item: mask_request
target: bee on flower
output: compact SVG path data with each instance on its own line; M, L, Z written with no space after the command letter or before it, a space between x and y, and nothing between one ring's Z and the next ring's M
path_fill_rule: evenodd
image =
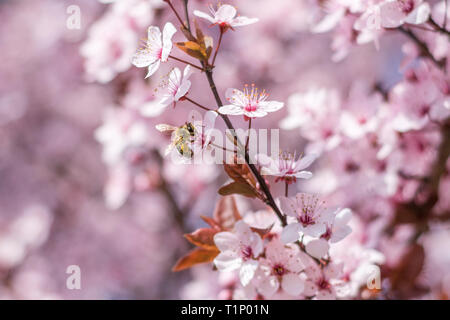
M212 138L213 131L215 130L214 126L217 115L217 113L213 111L208 111L205 115L204 121L196 120L193 113L190 121L179 127L166 124L157 124L156 129L161 132L167 132L171 134L171 142L167 148L166 147L165 156L166 156L175 150L179 155L186 159L190 159L195 155L210 147Z

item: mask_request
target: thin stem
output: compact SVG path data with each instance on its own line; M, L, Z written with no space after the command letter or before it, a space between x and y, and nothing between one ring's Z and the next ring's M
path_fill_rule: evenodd
M438 32L442 33L443 34L447 34L445 35L450 36L450 31L449 31L444 27L442 27L434 21L434 19L430 16L428 21L431 26ZM447 16L447 14L444 15Z
M222 146L220 146L211 142L210 145L214 146L215 147L219 148L227 152L232 152L236 154L237 152L237 150L231 150L226 148Z
M248 151L250 136L250 132L252 124L252 118L249 118L249 123L247 137L246 139L245 150Z
M440 69L444 69L445 65L445 62L441 61L437 61L436 59L431 53L426 44L422 41L410 30L408 30L402 27L399 27L398 30L405 35L417 45L421 51L422 55L428 58Z
M248 166L257 180L259 184L261 189L266 197L266 203L272 208L279 219L280 219L282 226L286 226L287 224L286 217L282 214L280 210L276 204L272 195L264 179L259 172L254 164L250 163L249 153L244 149L245 155L245 160ZM223 104L217 90L213 77L211 69L207 69L205 73L218 106L219 107L223 106ZM219 113L219 114L226 124L227 128L235 132L235 130L231 122L227 116ZM237 137L234 132L235 143L240 143Z
M188 9L188 1L190 0L184 0L184 7L186 22L187 26L187 30L190 32L191 28L190 30L190 23Z
M212 62L212 66L216 65L215 64L215 61L220 47L221 45L222 38L224 33L222 29L220 29L220 33L218 42L215 52Z
M424 27L417 25L406 23L408 24L404 24L406 25L410 28L414 28L419 29L426 31L433 32L435 33L440 32L438 30L434 29L432 29Z
M210 111L212 110L194 101L188 97L186 96L183 97L183 98L188 101L200 108L206 111Z
M178 61L189 65L202 71L204 71L203 68L198 66L194 64L179 58L175 57L171 55L169 55L169 58L173 59Z
M446 31L447 24L448 8L448 0L445 0L445 7L444 20L443 27Z
M179 227L183 232L187 232L185 221L185 215L181 208L179 207L177 202L169 186L165 180L161 179L159 187L161 192L165 195L170 204L172 208L173 218ZM162 166L163 159L157 150L152 151L156 158L158 163Z
M288 193L289 189L289 185L288 181L285 181L285 197L288 197L289 191Z
M167 2L170 7L175 14L176 16L183 28L187 28L186 27L183 21L178 13L174 7L170 0L165 0L163 1Z
M266 197L266 203L272 208L279 219L280 219L282 226L286 226L287 224L286 217L282 214L280 210L276 204L272 195L264 179L261 175L257 169L254 164L250 163L249 154L245 151L245 160L248 166L257 180L259 184L261 189ZM224 105L223 104L214 81L213 76L212 69L208 67L202 62L201 62L204 67L206 67L205 73L212 92L219 108ZM224 121L228 129L232 130L234 135L234 139L235 145L242 145L236 135L235 130L232 124L227 115L225 115L218 113ZM203 109L204 107L195 103L191 100L186 97L186 101L187 100ZM188 30L191 35L193 34ZM182 23L183 27L185 25Z

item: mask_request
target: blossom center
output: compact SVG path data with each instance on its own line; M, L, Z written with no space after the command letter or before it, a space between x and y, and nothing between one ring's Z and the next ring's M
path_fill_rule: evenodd
M403 13L408 14L412 12L414 8L414 0L398 0L398 4L400 8Z
M329 226L328 228L327 226L326 231L325 233L321 235L321 239L322 238L326 240L329 240L331 238L332 232L331 228Z
M277 276L284 276L282 275L286 274L287 270L286 269L283 265L279 264L275 264L273 267L273 274Z
M317 286L322 290L329 290L331 288L331 284L323 277L322 278L321 277L317 283Z
M299 218L299 222L305 227L309 225L311 225L315 223L314 219L306 212L306 213L300 216Z
M250 246L246 246L242 248L241 253L243 258L246 259L250 259L252 257L253 253L253 251L251 247Z
M243 99L244 110L248 112L253 112L257 110L259 106L260 102L261 102L265 101L268 96L268 95L264 89L260 92L258 88L253 84L252 84L250 89L247 83L244 87L243 94L244 94Z

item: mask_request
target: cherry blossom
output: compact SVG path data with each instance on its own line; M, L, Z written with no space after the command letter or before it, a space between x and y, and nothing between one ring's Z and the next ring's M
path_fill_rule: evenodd
M381 26L388 28L394 28L399 26L405 23L414 24L421 24L427 21L431 11L430 7L428 3L421 0L387 0L380 4L379 10Z
M224 4L218 7L216 12L211 4L209 7L210 11L210 15L201 11L196 10L192 13L197 16L201 18L205 19L209 21L214 25L219 25L224 32L229 28L233 29L235 27L243 26L255 23L258 21L258 18L250 18L243 16L236 16L236 8L230 5Z
M148 128L143 121L135 121L134 116L126 110L122 110L110 109L105 115L105 123L95 131L95 137L103 146L102 158L105 163L110 164L114 164L120 162L124 153L128 148L133 147L143 146L148 140L149 135Z
M257 233L253 232L247 224L242 221L238 221L235 226L233 232L223 232L217 233L214 237L214 241L217 247L220 251L219 255L214 259L214 263L219 270L224 271L231 271L239 269L239 275L242 285L246 286L252 279L258 266L258 261L254 260L263 252L263 243L261 238Z
M267 101L268 95L264 89L261 93L253 83L250 90L247 84L243 91L231 88L226 91L226 99L231 104L220 107L218 111L222 114L233 115L243 115L248 118L263 117L267 115L268 113L278 111L284 106L284 102L272 101Z
M166 81L161 85L168 91L163 94L161 99L158 104L155 108L157 110L163 110L172 103L175 108L175 103L185 96L188 92L191 86L191 82L189 79L193 72L191 66L187 65L184 70L182 75L180 69L175 67L169 74Z
M215 128L215 121L218 115L216 111L207 111L204 116L204 121L195 121L194 124L196 131L192 145L193 151L194 149L194 154L202 151L210 147L212 140Z
M297 159L295 154L282 153L276 160L264 154L259 154L257 157L259 164L263 166L261 170L262 174L267 175L276 176L276 182L282 180L288 183L295 183L297 178L302 179L308 179L312 177L312 172L303 170L312 164L316 160L317 156L313 154L305 155L307 156L301 157L301 156Z
M261 259L260 273L257 278L257 288L262 295L266 298L271 298L280 288L288 294L292 296L298 296L303 292L305 281L304 276L300 274L304 267L302 261L298 248L285 246L279 239L274 238L266 245L265 254L265 258Z
M319 259L323 257L327 254L330 247L328 242L333 243L338 242L342 240L348 235L352 232L352 228L347 225L353 215L350 209L346 208L341 210L336 210L333 218L325 222L326 227L326 231L322 234L321 234L319 239L313 239L309 241L306 245L306 251L311 255Z
M322 269L315 264L311 263L305 268L305 273L307 277L303 294L308 297L312 297L316 300L333 300L340 296L345 294L348 289L344 282L340 278L343 272L343 264L330 263Z
M334 210L326 208L324 201L319 200L316 196L303 193L299 193L294 197L290 198L284 197L279 198L282 212L287 216L296 218L297 222L288 224L283 230L281 235L281 239L284 243L288 243L296 241L300 238L300 233L314 237L318 237L326 232L326 224L333 216Z
M80 48L80 52L85 60L84 65L87 78L92 81L97 81L101 83L106 83L112 80L117 74L125 71L130 68L135 45L138 40L137 36L124 19L118 19L114 12L109 12L100 20L95 23L89 31L88 38Z
M324 151L328 151L337 147L342 142L340 123L340 108L342 100L337 90L322 88L312 88L304 92L296 93L290 96L288 100L288 115L280 122L280 127L287 130L298 128L303 137L313 142L307 147L307 152L315 153L319 155Z
M141 49L134 55L132 63L137 67L148 67L148 72L145 78L147 78L154 74L158 69L161 62L167 62L172 47L172 43L171 39L176 32L176 29L172 23L169 22L165 24L162 34L159 28L155 26L148 27L148 39L142 49Z

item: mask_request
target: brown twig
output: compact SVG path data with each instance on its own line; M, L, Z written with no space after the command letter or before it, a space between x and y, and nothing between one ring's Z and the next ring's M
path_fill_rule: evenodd
M432 54L428 48L428 46L421 40L410 30L406 29L403 27L399 27L398 30L406 36L416 44L419 48L421 52L421 55L430 59L439 69L443 70L445 67L445 61L438 61Z
M196 65L185 60L175 57L171 55L169 55L169 58L173 59L180 62L187 64L193 67L199 69L197 70L203 71L203 68Z

